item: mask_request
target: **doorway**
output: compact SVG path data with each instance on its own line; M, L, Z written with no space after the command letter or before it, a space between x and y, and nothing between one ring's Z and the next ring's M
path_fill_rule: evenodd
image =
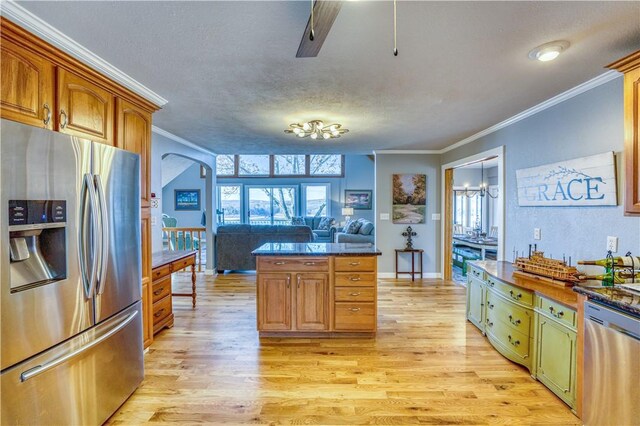
M444 216L442 220L443 279L466 284L466 272L469 262L476 260L502 260L504 256L504 146L456 161L442 166L443 182L443 196Z

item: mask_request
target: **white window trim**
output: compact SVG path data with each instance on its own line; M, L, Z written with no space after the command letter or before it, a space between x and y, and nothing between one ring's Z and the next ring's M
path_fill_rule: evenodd
M326 213L325 217L333 217L332 214L331 203L332 205L331 190L331 183L320 182L316 183L300 183L300 207L299 212L301 216L306 216L306 205L307 201L306 198L306 188L309 186L324 186L326 189Z

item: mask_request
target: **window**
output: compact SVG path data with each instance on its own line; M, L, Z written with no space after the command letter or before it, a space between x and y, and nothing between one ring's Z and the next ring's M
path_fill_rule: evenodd
M270 155L239 155L239 168L238 175L245 176L270 176Z
M297 186L247 186L246 198L248 224L290 224L292 217L296 215Z
M244 177L260 177L293 176L316 177L344 177L344 157L338 154L308 155L278 154L280 155L217 155L217 176L221 178Z
M218 176L231 176L235 175L235 155L218 155L216 158L216 172Z
M323 217L330 216L330 184L302 184L302 194L303 198L302 203L303 211L300 213L304 216L321 216Z
M273 172L274 175L306 175L306 166L305 155L274 155Z
M483 197L479 197L479 193L474 190L475 194L471 197L467 197L464 190L454 190L454 224L462 225L462 227L470 230L477 228L482 227L482 207Z
M310 175L339 176L343 174L342 159L342 155L310 155Z
M217 187L218 193L218 210L223 211L224 213L224 224L242 223L241 211L242 213L241 204L241 197L242 189L241 185L221 185Z

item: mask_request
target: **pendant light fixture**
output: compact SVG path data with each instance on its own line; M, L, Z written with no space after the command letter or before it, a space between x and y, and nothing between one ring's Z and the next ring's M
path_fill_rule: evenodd
M472 198L478 195L481 197L485 197L487 194L490 198L494 199L498 197L498 191L494 195L489 191L488 184L485 183L484 176L484 161L481 161L481 179L479 187L479 190L469 190L466 184L464 190L464 195L468 198Z

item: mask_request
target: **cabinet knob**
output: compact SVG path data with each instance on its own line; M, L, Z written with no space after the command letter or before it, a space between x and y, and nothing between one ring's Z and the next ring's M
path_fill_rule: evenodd
M161 294L164 288L164 287L161 288L153 292L154 295L156 296Z
M63 130L66 127L67 123L67 115L65 111L61 109L60 114L60 126ZM63 115L64 117L64 122L63 119Z
M491 302L487 302L487 304L489 308L489 309L493 309L495 305L490 303Z
M44 117L43 122L45 126L49 124L51 117L51 112L50 108L46 102L43 106L43 110L47 111Z
M155 316L153 317L157 317L156 318L162 315L162 313L166 310L163 308L161 309L153 315Z
M492 322L487 319L486 322L486 324L490 327L492 327L493 326L493 322Z

